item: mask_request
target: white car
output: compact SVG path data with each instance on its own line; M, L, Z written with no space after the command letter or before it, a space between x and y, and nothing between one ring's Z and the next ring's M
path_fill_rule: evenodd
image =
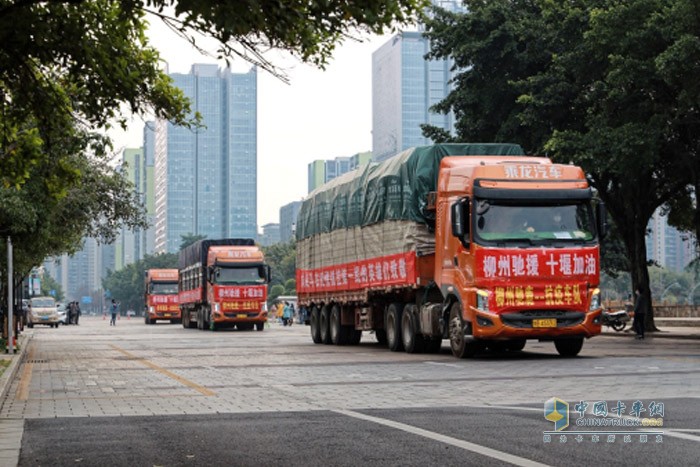
M35 297L30 299L27 317L27 326L32 329L35 324L49 325L51 327L58 327L60 322L56 304L53 297Z
M68 319L67 310L64 304L58 303L56 306L57 313L59 317L59 322L64 325L68 324Z

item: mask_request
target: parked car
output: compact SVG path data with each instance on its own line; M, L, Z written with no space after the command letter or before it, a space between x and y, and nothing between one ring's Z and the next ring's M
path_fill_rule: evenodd
M27 326L32 329L35 324L48 325L52 327L58 327L59 323L59 316L54 298L52 297L35 297L30 299L27 318Z
M68 317L67 310L65 305L61 303L57 303L56 308L59 318L60 325L61 324L65 325L69 324L68 321Z

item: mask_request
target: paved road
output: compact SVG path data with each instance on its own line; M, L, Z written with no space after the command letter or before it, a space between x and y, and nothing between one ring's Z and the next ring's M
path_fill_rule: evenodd
M0 432L14 435L20 465L382 465L531 465L536 462L553 465L588 464L619 464L694 465L700 443L700 340L650 338L642 342L623 335L597 337L587 342L579 359L559 358L551 343L530 343L519 354L485 354L474 360L454 360L446 344L439 355L392 353L376 344L373 335L364 335L360 346L340 347L311 344L307 327L274 325L262 332L202 332L164 323L146 327L141 320L120 320L115 328L100 318L84 318L79 326L34 329L23 364L5 399L0 401ZM610 409L620 400L630 411L633 401L664 403L664 427L643 430L664 432L660 438L650 433L645 444L640 441L640 428L629 429L629 439L619 434L613 443L602 433L596 443L592 433L577 439L574 434L544 436L554 425L543 417L543 402L554 396L571 403L571 423L578 417L572 406L576 403L606 401ZM6 453L12 451L12 436L4 436Z

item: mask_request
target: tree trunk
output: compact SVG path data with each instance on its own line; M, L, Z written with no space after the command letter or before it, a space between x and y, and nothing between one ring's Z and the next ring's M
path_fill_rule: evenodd
M633 234L630 239L633 240L633 244L626 244L629 256L631 260L631 274L633 291L639 287L642 295L646 298L645 302L647 306L645 313L645 330L650 331L657 331L654 323L654 319L649 275L647 263L646 246L646 225L635 225Z

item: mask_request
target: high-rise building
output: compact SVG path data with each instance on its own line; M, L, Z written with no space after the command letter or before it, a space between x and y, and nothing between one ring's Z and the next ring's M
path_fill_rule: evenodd
M372 55L372 144L373 161L382 161L407 148L430 144L430 140L422 135L421 124L429 124L454 133L455 126L453 113L441 114L430 111L431 107L444 99L450 91L452 86L450 82L454 74L452 60L427 60L423 57L431 50L429 40L420 31L403 31L395 35ZM435 0L431 3L453 12L461 12L465 11L460 2L454 0L448 1Z
M328 160L318 160L311 162L308 166L308 189L309 193L318 187L337 177L371 161L372 157L372 152L363 152L347 157L338 157Z
M177 252L183 235L194 234L214 238L238 237L257 238L257 74L254 68L243 74L232 73L229 69L220 70L217 65L194 64L189 74L170 74L175 86L179 87L191 101L192 110L201 113L203 127L195 129L182 128L162 120L156 121L155 148L155 198L156 224L155 239L157 252Z
M116 271L143 258L143 233L139 230L133 231L123 226L115 245L115 263ZM136 192L143 203L145 200L145 173L144 154L142 148L127 148L123 150L121 170L124 177L132 183Z
M155 251L155 121L149 121L144 125L143 144L144 176L143 180L144 184L142 192L143 194L142 201L146 210L146 217L149 227L141 231L141 242L143 255L139 258L141 259L146 255L152 255Z
M654 261L663 267L676 272L681 272L692 260L696 258L696 241L694 237L691 233L681 232L668 224L667 216L657 210L650 220L648 227L648 233L646 239L646 251L648 260Z
M294 237L298 213L302 203L301 201L295 201L280 207L280 241L283 243L289 243Z
M258 237L259 244L262 246L270 246L276 244L280 242L280 224L276 223L269 223L262 226L262 233Z

